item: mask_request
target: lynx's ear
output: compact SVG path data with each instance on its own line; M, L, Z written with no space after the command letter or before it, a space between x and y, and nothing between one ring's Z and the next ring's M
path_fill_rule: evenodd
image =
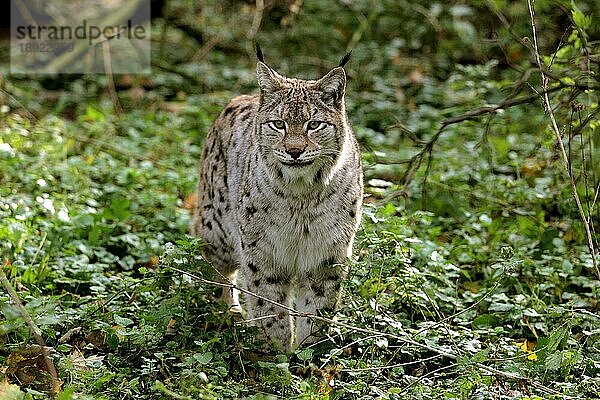
M343 57L338 65L338 67L344 67L346 63L350 60L352 54L352 50L349 52Z
M258 83L262 93L271 93L281 89L283 86L283 82L285 78L272 69L263 62L259 61L257 65L257 75Z
M322 100L335 106L339 106L343 100L346 83L346 75L344 69L341 67L336 67L320 79L317 82L317 89L323 92Z

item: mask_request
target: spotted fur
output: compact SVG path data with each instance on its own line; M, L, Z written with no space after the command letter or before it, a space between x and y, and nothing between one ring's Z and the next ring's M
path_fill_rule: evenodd
M200 177L192 233L209 242L204 254L221 273L223 281L236 283L264 297L304 312L328 315L333 312L339 299L340 285L346 274L345 259L351 255L354 236L360 220L363 190L362 173L359 149L346 115L344 99L346 76L343 67L336 67L319 80L303 80L284 77L260 60L256 66L261 95L236 97L223 109L206 137L200 167ZM306 318L292 318L286 310L260 298L245 295L242 302L247 318L260 327L269 342L287 351L300 344L315 340L319 325ZM227 291L224 296L229 305L238 306L237 292Z

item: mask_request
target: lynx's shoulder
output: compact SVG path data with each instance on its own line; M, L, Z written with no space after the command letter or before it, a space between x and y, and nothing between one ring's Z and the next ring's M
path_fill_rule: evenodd
M215 121L211 132L221 135L225 134L226 135L230 134L241 133L240 130L244 130L251 126L257 110L259 106L259 97L255 95L240 95L230 100L228 104L223 109Z

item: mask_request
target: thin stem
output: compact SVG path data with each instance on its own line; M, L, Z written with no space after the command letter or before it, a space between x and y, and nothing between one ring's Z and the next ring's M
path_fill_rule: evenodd
M107 79L107 85L108 89L113 105L115 112L118 117L123 117L123 109L120 103L116 90L112 68L110 44L110 40L106 40L102 42L102 49L104 66L105 72Z
M53 390L60 387L57 370L49 356L49 351L42 337L42 331L35 323L13 287L1 267L0 270L0 282L2 286L7 293L12 302L15 304L21 316L24 320L30 331L40 348L47 369L53 384L52 386Z
M391 369L411 365L422 363L436 359L441 358L441 355L435 355L426 358L408 362L394 364L374 367L358 368L342 369L341 372L355 372L372 371L376 371L386 369Z
M569 160L556 119L548 94L548 89L547 87L549 79L540 58L536 32L535 15L533 0L528 0L528 4L531 22L533 39L533 46L535 59L540 71L542 82L542 101L545 109L548 113L553 131L555 133L563 161L566 167L566 172L569 176L569 182L571 186L572 194L575 200L579 214L585 230L588 248L590 252L592 263L598 277L600 279L600 270L597 263L594 241L590 226L590 222L587 218L578 193L575 181L569 170Z

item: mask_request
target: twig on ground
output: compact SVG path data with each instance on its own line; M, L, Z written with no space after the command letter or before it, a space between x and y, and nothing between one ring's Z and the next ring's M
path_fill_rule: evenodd
M408 362L393 364L381 366L373 367L360 368L346 369L342 369L341 372L353 372L372 371L376 371L386 369L391 369L405 366L414 365L420 363L424 363L431 360L438 359L442 357L441 355L437 354L438 355L431 356L426 358Z
M40 350L44 360L47 369L52 381L52 391L57 390L60 386L60 382L56 368L49 355L49 351L42 337L42 331L35 323L27 310L21 301L18 295L0 266L0 282L2 286L7 293L12 302L14 303L29 329L35 340L40 347Z
M31 262L31 264L35 264L36 261L38 256L46 241L47 237L47 233L45 230L43 233L42 239L37 249Z
M29 120L33 123L37 123L39 119L36 115L31 112L25 105L9 92L3 88L0 88L0 94L7 97L8 103L12 102L12 103L17 105L21 110L23 110Z
M174 271L185 275L204 284L237 290L244 294L252 296L274 305L288 312L290 316L302 318L309 318L316 321L322 322L328 325L335 325L349 330L379 337L385 337L432 352L455 361L460 357L455 353L423 343L417 341L407 337L392 333L382 332L372 329L354 326L347 323L318 315L304 312L300 312L291 307L255 293L242 287L229 283L216 282L175 267L169 266L167 267ZM555 395L560 395L567 399L578 399L574 397L567 396L556 390L545 386L538 382L520 375L499 370L493 367L478 362L471 365L496 376L527 383L529 385L545 393ZM453 367L457 364L453 364L447 367Z
M355 345L364 341L372 339L379 337L379 335L369 335L371 336L362 337L340 348L339 350L342 351ZM322 363L320 367L320 369L321 369L325 368L326 364L332 359L333 355L334 354L330 354Z
M411 382L406 386L402 388L401 393L406 393L410 387L411 387L425 379L431 376L441 372L457 366L457 365L458 364L454 363L449 365L441 367L437 369L423 375L419 377Z
M500 284L502 279L506 273L505 269L498 278L492 287L477 301L466 308L451 315L441 320L430 326L428 326L420 330L413 334L413 337L418 335L423 332L435 328L435 327L445 325L445 323L451 321L458 316L473 309L483 302L487 298L492 294L493 294ZM427 296L431 303L432 300Z

